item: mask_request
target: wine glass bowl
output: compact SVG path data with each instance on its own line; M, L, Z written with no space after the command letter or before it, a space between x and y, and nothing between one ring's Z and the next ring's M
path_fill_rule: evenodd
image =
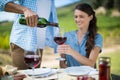
M60 45L64 44L67 39L66 37L54 37L54 41L59 45Z
M35 53L36 52L30 51L26 51L24 56L24 60L27 65L31 68L36 68L40 63L40 56Z

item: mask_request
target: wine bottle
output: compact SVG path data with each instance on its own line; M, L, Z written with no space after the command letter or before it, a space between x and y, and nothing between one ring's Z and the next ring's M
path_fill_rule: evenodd
M40 17L39 16L38 21L37 27L43 28L47 26L59 27L58 24L59 23L50 22L45 19L46 18ZM27 25L26 21L26 17L25 19L24 15L21 15L20 20L19 18L19 23L25 25Z

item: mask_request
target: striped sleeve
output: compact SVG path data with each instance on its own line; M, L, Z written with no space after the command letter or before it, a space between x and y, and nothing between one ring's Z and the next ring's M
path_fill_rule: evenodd
M4 11L5 7L5 5L9 2L13 2L15 0L0 0L0 11Z

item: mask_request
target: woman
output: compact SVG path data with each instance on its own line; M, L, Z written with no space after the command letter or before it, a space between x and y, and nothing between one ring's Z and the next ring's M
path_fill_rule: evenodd
M61 45L58 46L57 51L58 53L62 53L61 56L66 58L66 60L64 61L60 61L60 67L63 68L69 67L72 66L79 66L84 65L94 67L95 64L98 56L102 48L102 36L99 34L97 32L96 18L95 13L91 6L85 3L80 4L76 5L74 12L74 19L78 27L78 30L73 31L65 33L65 35L67 38L67 40L65 44Z

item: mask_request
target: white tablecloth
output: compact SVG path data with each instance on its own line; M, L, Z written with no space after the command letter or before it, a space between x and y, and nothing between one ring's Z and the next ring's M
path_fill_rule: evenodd
M36 78L33 79L33 78L27 75L27 77L23 80L77 80L77 76L71 76L67 74L64 70L65 69L51 69L55 71L56 72L52 72L54 73L46 77ZM92 75L92 74L88 76L95 78L95 80L98 80L98 74L96 75ZM24 73L24 70L20 70L17 72L21 73Z

